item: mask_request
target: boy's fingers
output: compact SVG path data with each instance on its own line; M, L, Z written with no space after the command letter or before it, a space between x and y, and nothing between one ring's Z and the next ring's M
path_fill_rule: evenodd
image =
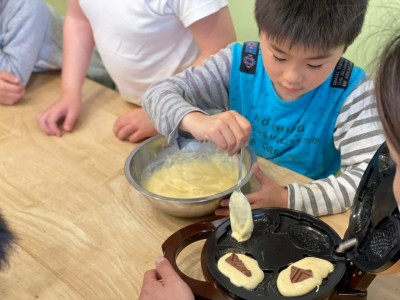
M225 207L221 208L216 209L214 213L216 214L214 215L221 216L229 216L229 208Z
M211 141L216 144L217 148L222 150L226 150L227 148L227 142L225 138L221 133L220 130L216 130L207 135L207 139Z
M50 135L50 129L49 129L45 113L41 113L37 115L37 120L39 124L39 125L44 132L48 135Z
M75 123L77 117L77 113L69 111L68 112L67 114L66 114L64 122L63 127L65 131L71 131Z

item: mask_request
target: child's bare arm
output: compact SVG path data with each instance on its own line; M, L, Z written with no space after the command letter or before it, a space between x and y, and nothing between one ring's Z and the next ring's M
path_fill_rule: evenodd
M81 89L86 76L87 71L94 46L94 40L92 30L90 24L84 15L80 8L78 0L68 0L67 13L65 19L63 36L64 40L62 77L61 90L61 96L55 103L37 116L38 124L47 135L62 136L62 129L68 132L72 130L75 123L79 115L81 106Z
M236 40L236 36L231 16L227 5L215 13L204 18L190 25L189 28L195 41L199 48L200 52L199 57L194 61L193 66L199 66L211 55L224 48Z

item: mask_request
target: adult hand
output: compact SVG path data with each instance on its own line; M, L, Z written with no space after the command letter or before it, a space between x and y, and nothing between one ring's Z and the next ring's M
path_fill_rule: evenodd
M18 102L24 95L26 91L24 85L20 82L19 78L12 74L4 71L0 71L0 104L8 105L12 105Z
M158 257L156 261L156 269L149 270L145 273L139 300L169 300L167 299L176 300L193 300L194 296L190 288L179 276L174 270L168 260L163 257Z
M61 128L65 131L70 132L74 125L79 114L81 106L81 100L79 96L62 95L58 101L51 106L45 111L41 113L37 116L37 120L41 128L47 135L60 136L63 134Z
M182 120L180 128L189 132L198 140L208 140L214 142L219 149L227 151L231 156L237 153L243 145L247 146L251 132L251 125L248 120L235 111L232 110L209 116L199 112L193 112L186 115Z
M288 193L287 189L279 185L271 179L264 174L260 168L258 163L255 163L252 168L253 168L253 173L256 178L260 184L260 189L256 192L245 195L250 204L252 209L262 208L269 207L277 207L288 208ZM216 215L229 216L229 199L223 199L220 203L220 207L215 212Z
M150 119L146 113L143 108L136 108L127 113L120 116L117 120L114 125L114 132L117 137L121 140L126 140L135 143L139 142L146 138L156 135L158 133L151 122Z

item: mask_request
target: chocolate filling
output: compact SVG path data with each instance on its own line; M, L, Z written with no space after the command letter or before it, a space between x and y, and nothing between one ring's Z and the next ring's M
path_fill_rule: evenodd
M307 270L299 268L295 266L291 266L291 268L290 279L292 283L297 283L313 277L313 273L312 270Z
M251 277L251 271L248 269L246 267L242 261L240 259L235 253L233 253L228 257L226 258L226 262L228 263L245 275L245 276L250 277Z

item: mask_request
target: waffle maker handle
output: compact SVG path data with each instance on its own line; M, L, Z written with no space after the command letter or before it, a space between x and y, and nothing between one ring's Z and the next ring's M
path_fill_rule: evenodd
M184 274L177 265L176 259L182 250L191 244L197 241L208 238L208 236L227 218L218 218L211 221L206 221L189 225L171 235L162 245L162 250L165 256L170 262L173 268L178 274L189 286L195 295L197 299L225 300L230 299L227 295L223 293L210 281L202 281L194 279Z

